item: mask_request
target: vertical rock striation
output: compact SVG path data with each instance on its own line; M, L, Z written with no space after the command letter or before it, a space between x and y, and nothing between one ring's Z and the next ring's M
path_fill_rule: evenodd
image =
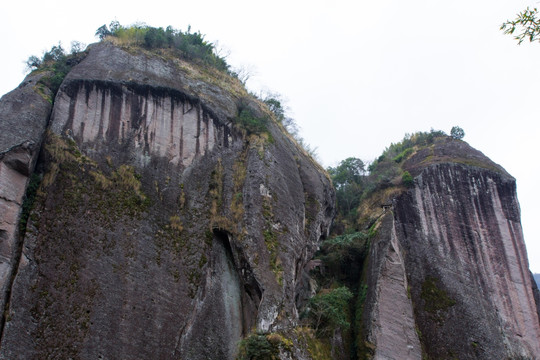
M403 167L415 175L414 186L393 199L393 221L386 216L381 223L380 235L372 246L369 277L372 285L368 295L364 323L368 333L367 338L375 347L375 358L421 359L425 356L436 359L456 358L463 359L535 359L540 353L540 328L534 287L531 280L521 226L515 180L501 168L465 143L448 139L418 152L409 159ZM416 341L411 341L411 325L417 329L423 353L414 352ZM402 327L404 331L394 331L393 323ZM415 315L407 310L410 303ZM407 290L410 300L404 298Z
M380 235L375 238L371 248L370 261L368 268L368 295L365 306L368 333L366 335L369 343L376 344L375 359L422 359L422 350L415 326L412 303L410 297L403 251L397 237L392 213L388 212L383 217L378 231Z
M138 50L127 52L106 42L91 46L85 59L68 73L56 97L40 162L43 179L30 218L13 286L1 343L0 359L57 358L107 359L123 358L200 359L234 359L239 341L253 330L272 331L293 326L299 321L295 298L305 266L316 251L320 238L326 236L334 211L334 193L327 175L273 122L268 119L265 132L251 135L234 122L241 106L248 107L255 117L264 118L266 111L231 80L219 82L192 64Z
M37 82L46 74L41 74L28 76L18 88L3 96L0 100L0 309L5 309L17 263L20 256L19 223L26 189L31 175L34 169L51 111L51 94L49 90ZM2 323L6 320L2 314Z
M413 289L412 295L417 307L416 313L418 324L426 345L426 351L433 356L465 356L488 359L506 357L533 357L540 352L540 327L528 267L528 262L520 222L520 214L515 189L515 181L507 175L457 164L447 164L428 167L417 179L416 187L398 202L396 213L399 229L410 266L408 272ZM428 279L432 279L437 290L429 289ZM429 296L429 291L436 291L436 296Z

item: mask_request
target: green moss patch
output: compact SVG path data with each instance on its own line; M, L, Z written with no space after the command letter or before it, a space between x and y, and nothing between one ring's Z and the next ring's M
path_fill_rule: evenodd
M438 278L433 277L427 277L422 284L421 298L424 300L424 310L432 314L437 314L441 311L445 311L456 304L456 301L449 296L447 292L440 287Z

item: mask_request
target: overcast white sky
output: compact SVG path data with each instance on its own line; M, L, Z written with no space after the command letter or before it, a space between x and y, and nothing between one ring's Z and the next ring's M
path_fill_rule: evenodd
M39 55L60 41L68 50L72 39L89 44L96 41L94 34L98 27L115 19L125 25L141 21L153 26L172 26L185 31L189 24L230 52L228 60L232 65L253 67L255 74L247 83L254 92L263 89L280 93L287 99L291 114L302 129L302 135L317 151L324 166L333 166L346 157L354 156L369 162L379 155L386 146L402 139L405 133L438 129L448 132L453 125L460 125L466 132L465 140L504 167L516 178L530 265L533 272L540 272L539 217L540 192L536 188L540 174L540 125L538 120L540 112L540 43L519 45L498 29L501 23L527 7L539 6L536 0L400 0L342 0L206 1L110 1L97 0L89 2L27 0L3 4L0 13L0 31L3 35L0 62L0 95L18 86L24 76L24 61L31 55Z

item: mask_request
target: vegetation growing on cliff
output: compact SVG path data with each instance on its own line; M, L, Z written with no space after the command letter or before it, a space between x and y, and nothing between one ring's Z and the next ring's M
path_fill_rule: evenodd
M30 180L28 184L22 206L21 215L19 223L19 232L21 238L24 238L26 230L26 226L30 215L31 210L32 210L39 186L41 182L41 176L35 173L31 175Z
M427 277L423 283L422 286L421 298L424 300L424 309L430 313L438 319L442 316L440 312L446 311L449 308L455 305L456 301L449 296L446 291L440 288L440 282L437 278L433 277Z
M321 270L313 273L319 287L318 293L307 302L304 315L308 325L315 329L316 336L322 340L334 337L337 330L341 335L344 346L352 359L367 358L373 351L373 346L365 341L363 331L362 319L367 290L365 274L369 251L371 243L378 233L377 229L385 212L381 205L386 204L390 199L414 184L414 178L404 167L408 160L419 151L431 147L435 142L450 139L444 132L432 130L428 132L421 132L406 135L403 140L386 148L382 155L367 167L362 160L352 157L343 160L335 167L327 168L336 190L337 204L337 212L330 238L322 242L320 250L315 256L321 261Z
M229 66L224 57L217 54L214 44L205 40L205 36L199 32L191 32L191 26L185 32L175 29L171 26L164 28L160 27L156 28L143 24L136 24L128 26L123 26L117 21L112 21L109 26L103 25L97 29L96 34L101 40L113 39L123 45L135 45L144 47L148 49L169 49L174 50L177 56L186 60L197 61L223 71L229 71Z
M240 342L239 347L239 354L237 358L239 360L249 360L253 359L264 360L276 360L280 359L280 352L289 352L292 346L292 342L281 335L277 333L268 333L258 332L250 335Z
M34 55L30 56L26 62L27 69L33 71L39 71L46 74L42 77L37 85L39 91L39 86L45 86L51 90L53 98L48 99L51 103L63 80L73 66L77 65L86 55L82 48L82 44L74 41L72 44L71 52L67 53L60 43L52 47L49 51L45 52L41 58ZM43 91L39 92L44 96L45 96Z

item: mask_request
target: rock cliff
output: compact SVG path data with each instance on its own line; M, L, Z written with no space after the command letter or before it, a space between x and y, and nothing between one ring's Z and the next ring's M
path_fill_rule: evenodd
M72 65L57 91L47 85L48 71L33 71L18 88L0 99L0 306L0 359L235 359L241 339L252 338L255 348L244 350L285 359L336 358L421 359L536 359L540 351L540 294L529 273L514 179L505 170L460 140L441 135L427 145L410 147L379 166L386 177L367 192L358 212L369 213L366 230L347 235L316 253L329 231L334 214L335 192L326 172L297 145L262 102L249 95L238 80L213 68L171 56L170 49L147 50L137 46L118 46L106 41L92 45ZM309 329L310 301L326 271L334 276L320 291L334 313L320 305L317 325ZM341 290L351 304L336 310L335 290ZM406 185L401 176L405 170L412 180Z
M385 214L380 222L379 233L371 248L367 302L364 323L367 333L367 339L374 347L375 359L421 359L423 354L431 359L535 359L540 352L540 334L539 317L534 297L538 290L532 283L521 228L515 180L501 168L462 141L447 139L414 154L404 165L415 177L414 186L391 198L392 210Z
M47 88L38 87L38 82L45 74L29 75L19 87L3 97L0 103L1 125L0 138L0 306L4 309L8 298L20 255L19 223L21 207L23 207L24 195L38 156L51 109L50 92Z
M237 80L162 54L153 54L141 49L124 49L105 42L91 46L85 59L67 74L52 105L32 84L33 76L1 100L0 161L2 287L5 313L0 354L2 359L61 358L102 359L137 358L234 359L240 340L254 330L269 331L294 326L299 319L295 301L304 267L316 251L320 239L326 236L334 213L334 193L326 173L271 119L267 109L247 95ZM34 171L41 179L24 237L17 230L26 184ZM248 131L236 120L241 110L247 110L255 120L264 121L264 131ZM40 159L34 166L42 142Z

